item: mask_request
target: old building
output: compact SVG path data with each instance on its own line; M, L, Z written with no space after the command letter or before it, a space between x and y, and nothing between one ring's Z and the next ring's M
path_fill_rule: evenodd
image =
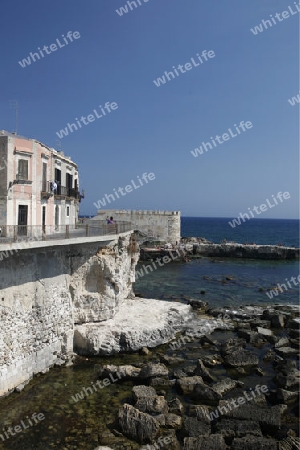
M81 197L79 193L79 177L77 165L68 157L61 152L57 151L34 139L25 138L2 130L0 134L0 227L8 232L10 226L14 225L19 235L27 235L29 229L33 230L35 226L40 229L44 228L48 232L54 232L66 225L75 226L78 219L79 204Z

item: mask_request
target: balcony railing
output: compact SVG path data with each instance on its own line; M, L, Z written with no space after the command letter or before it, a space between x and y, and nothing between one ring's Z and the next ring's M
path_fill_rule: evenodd
M0 244L8 243L32 241L55 240L67 239L85 237L91 237L111 235L118 234L130 231L134 228L130 222L120 222L113 224L108 224L104 221L100 223L97 220L97 224L94 226L90 224L79 223L76 225L61 225L57 226L53 225L38 226L22 225L10 225L0 226Z
M79 189L65 187L60 185L56 187L58 188L57 189L54 193L55 197L67 197L76 199L80 200L80 194L78 190Z

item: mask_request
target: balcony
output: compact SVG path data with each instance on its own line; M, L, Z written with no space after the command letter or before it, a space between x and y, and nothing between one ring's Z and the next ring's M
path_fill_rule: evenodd
M73 188L69 188L62 186L59 185L57 188L56 192L54 192L55 199L75 199L79 201L80 201L80 194L78 190L78 189Z

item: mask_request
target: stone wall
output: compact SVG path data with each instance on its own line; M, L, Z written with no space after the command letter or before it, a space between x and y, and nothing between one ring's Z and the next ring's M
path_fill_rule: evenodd
M136 210L98 210L98 215L91 220L105 220L107 216L113 216L114 220L119 221L127 221L132 223L135 229L137 229L145 233L149 236L153 236L174 244L180 240L181 228L180 211L158 211Z
M135 266L138 259L138 251L128 232L121 237L107 245L103 243L90 243L20 250L0 262L0 396L5 395L17 386L30 380L36 373L46 371L55 364L65 363L73 354L74 323L97 322L113 317L119 306L125 298L132 297L132 283L135 278Z

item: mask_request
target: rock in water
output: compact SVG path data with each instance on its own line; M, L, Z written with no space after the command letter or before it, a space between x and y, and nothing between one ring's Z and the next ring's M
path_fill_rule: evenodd
M144 443L153 442L158 434L159 430L159 422L154 418L150 415L139 411L139 410L128 404L124 404L119 411L119 423L124 434L128 436L132 439L140 443Z

